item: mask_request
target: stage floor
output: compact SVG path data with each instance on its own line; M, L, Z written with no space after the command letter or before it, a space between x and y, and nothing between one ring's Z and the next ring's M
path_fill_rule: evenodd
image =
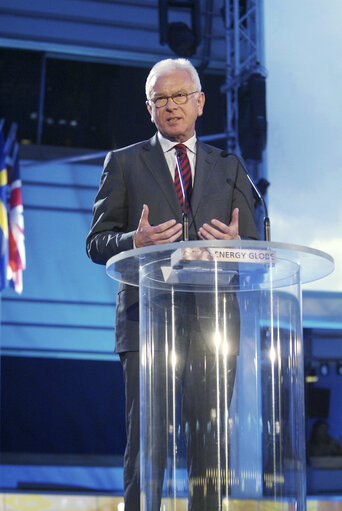
M123 497L88 496L80 495L40 494L9 493L11 494L0 494L0 511L110 511L124 511ZM276 503L265 500L239 500L230 499L229 502L225 502L223 506L223 511L292 511L293 506L286 503ZM342 511L342 496L336 497L308 498L307 503L307 511ZM187 511L186 500L178 500L176 511ZM172 508L166 502L161 511L168 511Z

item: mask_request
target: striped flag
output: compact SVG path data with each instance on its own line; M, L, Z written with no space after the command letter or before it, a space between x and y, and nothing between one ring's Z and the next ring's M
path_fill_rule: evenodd
M9 210L8 214L9 234L9 259L7 276L10 286L14 288L17 293L22 293L23 287L23 278L22 274L26 266L24 227L23 205L22 198L22 190L20 177L19 160L19 156L18 152L19 146L18 142L14 139L11 150L6 156L6 163L8 179L9 196L8 203Z
M7 172L5 163L4 140L3 129L2 131L3 124L3 120L1 120L0 127L0 291L6 287L7 283L8 252L8 226L7 203Z

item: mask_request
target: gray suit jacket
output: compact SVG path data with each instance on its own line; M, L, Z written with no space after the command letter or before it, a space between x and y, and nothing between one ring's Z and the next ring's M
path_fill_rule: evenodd
M143 204L147 204L149 208L149 222L153 226L174 218L178 222L182 222L182 214L174 184L164 156L156 135L150 139L109 153L105 161L99 190L94 203L92 224L87 240L87 254L96 263L105 264L109 258L122 251L132 249L134 234L140 220ZM254 221L253 200L249 182L238 162L233 156L224 157L220 149L198 142L197 147L195 175L191 199L193 218L189 215L189 239L197 239L197 229L205 223L215 218L229 225L234 207L239 207L239 232L242 237L258 239L258 232ZM116 306L116 352L139 350L139 331L138 322L139 312L137 288L120 284Z

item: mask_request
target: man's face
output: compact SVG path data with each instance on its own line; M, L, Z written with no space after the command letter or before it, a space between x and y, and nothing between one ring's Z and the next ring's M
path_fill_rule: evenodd
M165 106L159 108L152 102L147 101L146 104L152 120L162 135L171 140L181 143L191 138L194 133L195 128L195 124L197 117L202 115L205 98L203 91L198 93L189 95L185 104L177 105L170 97ZM164 96L170 96L179 93L190 93L196 91L190 75L186 70L178 69L161 75L156 79L151 92L151 100Z

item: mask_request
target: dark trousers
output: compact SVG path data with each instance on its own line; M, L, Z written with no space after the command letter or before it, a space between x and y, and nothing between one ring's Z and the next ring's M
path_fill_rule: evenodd
M139 420L140 414L139 401L139 352L126 352L120 354L120 358L123 370L123 374L125 387L126 409L126 434L127 440L124 457L124 491L125 511L140 511L140 435Z
M217 386L216 359L214 353L197 349L196 345L189 342L184 350L182 363L178 371L177 380L177 386L182 390L182 421L187 451L187 466L189 478L189 511L217 511L217 477L223 477L214 470L210 471L210 467L217 467L217 441L214 424L217 419L217 394L216 390ZM139 424L139 352L126 352L120 354L125 384L126 400L126 422L127 442L124 460L124 489L125 511L140 511L140 447ZM219 385L224 385L228 390L225 400L229 407L232 396L236 370L236 356L228 357L228 367L219 370L223 378ZM166 452L158 453L156 465L159 480L154 493L154 500L151 511L159 510L163 480L163 476L166 460ZM160 417L160 430L166 429L165 419ZM228 475L224 475L226 485ZM201 421L195 420L199 417L203 417Z

